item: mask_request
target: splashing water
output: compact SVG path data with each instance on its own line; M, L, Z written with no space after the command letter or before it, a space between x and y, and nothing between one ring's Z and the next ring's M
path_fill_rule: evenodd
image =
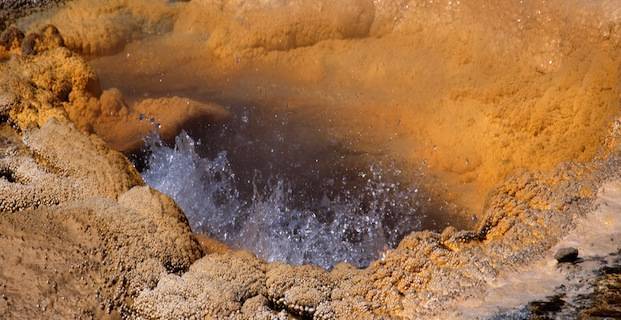
M395 246L403 235L422 226L415 208L419 197L418 189L403 186L399 183L386 182L382 170L375 166L360 175L368 178L365 185L353 192L349 191L336 195L329 196L326 192L320 200L300 205L291 183L278 176L270 177L263 188L257 186L256 179L244 182L254 184L251 196L243 196L236 185L237 179L225 152L220 153L212 159L203 158L195 151L200 142L196 142L187 133L183 132L176 138L174 147L165 146L156 135L147 139L147 147L151 153L143 177L149 185L171 196L185 212L194 231L206 233L232 246L249 249L268 261L281 261L297 264L310 263L329 268L339 261L348 262L360 267L365 266L378 257L383 250Z

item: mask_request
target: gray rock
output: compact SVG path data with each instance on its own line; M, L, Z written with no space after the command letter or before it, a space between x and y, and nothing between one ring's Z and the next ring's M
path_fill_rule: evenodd
M559 263L572 262L576 261L578 257L579 251L578 253L578 249L571 247L565 247L567 248L562 248L558 250L557 251L554 256L554 257Z

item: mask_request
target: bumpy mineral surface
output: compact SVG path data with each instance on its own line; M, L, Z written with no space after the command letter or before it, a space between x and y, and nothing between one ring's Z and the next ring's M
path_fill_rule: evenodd
M87 55L106 87L116 87L133 99L182 93L203 100L233 105L255 106L273 118L276 112L296 129L291 135L305 141L340 145L361 156L386 161L395 159L405 172L424 163L429 188L440 197L480 214L488 191L517 170L550 170L563 161L589 161L603 149L608 130L618 112L619 46L619 13L617 1L570 2L558 0L497 3L486 1L357 0L335 1L204 1L176 2L135 0L93 1L71 1L67 6L17 23L23 30L37 30L48 24L56 25L68 47Z
M155 285L162 274L183 272L202 255L202 250L191 234L186 218L170 198L145 186L132 164L120 153L111 149L98 137L77 129L67 115L67 100L77 96L84 97L90 94L86 85L93 76L82 59L61 47L47 48L43 46L28 55L10 55L10 61L2 63L2 123L0 127L0 283L2 298L0 318L91 317L117 312L144 288Z
M574 11L551 14L552 6L536 4L539 15L512 17L521 9L511 7L504 19L473 12L489 3L482 1L441 12L432 2L389 1L387 5L368 1L293 1L291 6L265 4L261 1L192 1L188 4L139 1L77 2L32 20L21 21L29 32L7 27L0 40L0 316L8 318L87 317L121 317L145 319L258 318L431 318L439 315L454 300L483 293L489 282L505 271L539 258L574 227L574 219L589 214L602 183L620 178L621 154L617 147L618 127L612 126L618 105L618 22L609 2L566 20ZM138 173L119 151L135 150L152 125L160 124L164 136L172 137L190 121L223 121L230 113L221 106L183 97L124 99L121 89L102 89L93 68L75 52L90 55L118 54L93 62L110 77L128 72L127 82L147 77L133 86L120 80L123 89L136 89L183 61L191 69L217 58L213 76L239 80L254 89L239 96L259 101L282 87L256 88L257 74L245 73L253 63L275 72L286 70L280 63L300 67L302 71L280 78L304 85L321 80L347 93L346 79L368 89L383 81L397 87L393 106L410 101L397 84L403 81L425 88L436 86L444 89L414 96L429 104L414 110L425 116L411 120L400 133L421 133L427 141L440 141L423 156L450 185L473 184L466 194L488 193L477 227L467 232L448 227L441 232L413 232L364 270L343 263L330 270L262 261L250 253L223 248L203 250L193 235L184 216L171 199L144 185ZM412 63L412 69L425 75L415 81L410 73L396 72L397 77L386 76L404 65L367 64L368 68L348 74L337 73L343 62L327 55L338 51L362 66L367 59L359 52L372 52L383 57L383 45L403 42L416 48L421 61L443 54L452 57L444 68L426 68L424 63ZM181 57L137 65L134 70L103 70L125 58L132 62L154 60L130 55L131 44L159 52L200 38L206 30L211 36L197 47L203 51L181 50ZM362 138L360 150L366 150L402 124L392 121L413 110L383 113L369 106L369 118L359 121L381 123ZM610 272L598 280L597 298L612 306L606 287L614 287L618 272ZM312 102L320 101L311 91L285 95L292 108L309 106L295 101L307 95ZM506 47L492 47L496 33L521 39ZM494 54L505 58L511 72L485 61ZM358 135L357 119L335 135ZM574 33L550 27L548 18L569 27ZM182 88L187 70L171 75ZM404 137L390 146L401 150L410 145ZM424 37L444 23L450 27L430 38ZM355 90L348 101L350 108L360 99ZM231 89L233 84L219 84L210 89ZM344 110L336 123L348 123ZM175 37L150 38L173 31ZM509 63L514 57L529 68ZM464 112L449 112L462 103ZM536 38L542 24L547 32ZM378 96L391 93L387 85ZM518 21L508 28L502 21ZM472 46L486 50L466 52ZM233 99L223 93L217 100ZM406 11L410 4L420 11Z

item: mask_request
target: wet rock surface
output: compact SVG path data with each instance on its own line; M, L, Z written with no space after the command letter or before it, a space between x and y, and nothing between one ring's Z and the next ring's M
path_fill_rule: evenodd
M596 286L594 293L589 298L591 302L590 306L584 310L581 311L581 316L593 318L621 318L621 261L617 260L616 264L602 268L601 273L596 279L595 287Z
M606 257L599 257L596 262L599 266L592 271L584 272L584 268L580 262L570 267L567 277L567 283L555 289L554 294L544 299L530 302L524 307L494 316L492 319L513 319L517 320L536 319L614 319L621 317L621 251L610 254Z

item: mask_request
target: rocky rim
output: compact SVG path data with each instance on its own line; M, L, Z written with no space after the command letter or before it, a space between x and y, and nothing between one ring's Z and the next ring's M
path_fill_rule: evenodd
M261 261L249 252L221 250L213 253L201 246L193 235L183 214L170 198L144 185L137 171L121 153L113 150L96 134L97 115L105 104L94 72L82 58L42 32L31 55L22 54L22 46L2 48L4 60L0 65L0 174L0 316L8 318L35 318L56 315L69 318L104 318L117 316L142 319L201 318L266 319L295 317L316 319L394 317L431 317L440 313L449 302L464 296L480 293L487 282L505 270L537 259L573 227L574 220L592 210L597 191L604 182L619 179L621 154L616 146L603 157L586 164L566 163L547 173L524 173L509 178L490 193L483 218L475 230L462 232L448 227L441 234L428 231L411 233L399 245L364 270L340 263L331 272L312 266L295 266ZM118 120L129 119L121 108L116 108ZM208 115L227 116L215 106Z

